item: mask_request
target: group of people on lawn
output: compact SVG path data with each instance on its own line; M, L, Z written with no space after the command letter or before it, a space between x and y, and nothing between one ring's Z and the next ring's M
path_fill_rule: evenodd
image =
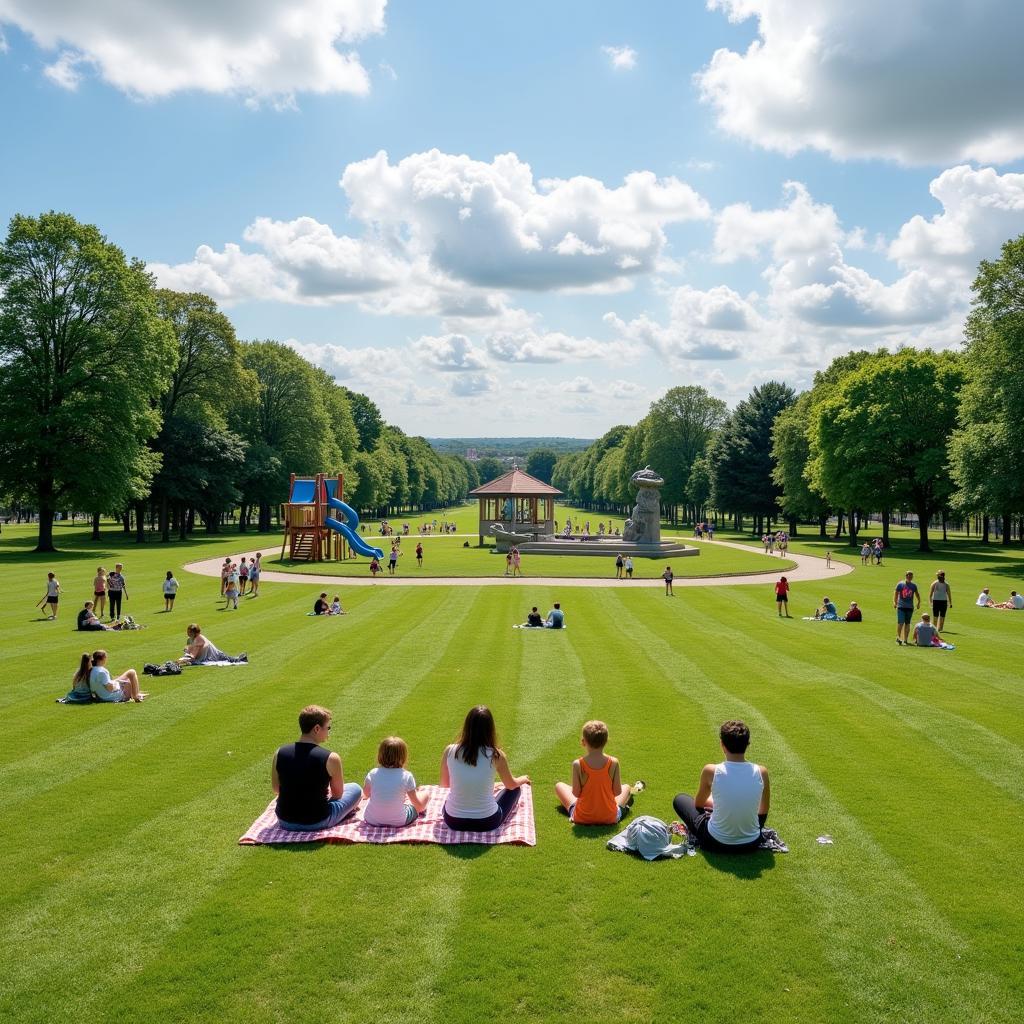
M312 704L299 713L300 739L276 750L270 774L279 825L287 831L312 832L331 828L350 816L364 800L363 820L370 825L400 827L411 824L426 810L428 798L407 768L409 750L401 737L389 736L379 744L376 766L367 773L362 784L346 782L340 755L324 748L332 730L332 712ZM768 770L745 759L751 733L743 722L731 719L719 728L723 761L703 766L695 796L683 792L675 797L672 805L688 831L702 848L724 852L749 852L758 848L771 801ZM500 828L517 807L523 786L532 784L529 775L514 775L498 739L491 709L480 704L468 711L458 739L442 750L438 784L448 791L441 811L445 824L455 832L489 832ZM595 719L582 725L580 744L585 753L572 763L571 783L556 782L555 793L570 821L577 825L609 826L618 823L628 812L636 794L645 790L645 783L624 784L618 759L605 753L609 728ZM496 775L502 787L495 791Z

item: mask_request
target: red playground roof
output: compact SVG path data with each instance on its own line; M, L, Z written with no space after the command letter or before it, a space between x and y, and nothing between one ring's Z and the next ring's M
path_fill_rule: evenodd
M514 497L540 497L559 496L564 493L552 486L547 484L519 469L515 469L471 491L469 497L509 496Z

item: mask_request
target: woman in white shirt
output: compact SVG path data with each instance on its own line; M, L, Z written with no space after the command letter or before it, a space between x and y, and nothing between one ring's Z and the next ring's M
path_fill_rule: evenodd
M514 810L519 800L521 787L530 784L529 776L512 776L505 754L498 745L495 723L490 708L480 705L471 709L466 717L459 740L445 748L440 764L440 785L450 790L443 809L444 822L454 831L485 832L499 828ZM494 791L495 773L505 788L496 795Z
M163 593L165 604L165 612L172 611L174 602L179 585L178 581L175 578L172 571L168 570L163 585Z
M94 652L89 660L88 677L89 688L97 699L102 702L116 703L133 701L140 702L147 697L147 693L141 692L136 670L130 668L117 677L112 678L106 666L107 660L107 652L101 649ZM76 681L86 668L87 654L83 658Z

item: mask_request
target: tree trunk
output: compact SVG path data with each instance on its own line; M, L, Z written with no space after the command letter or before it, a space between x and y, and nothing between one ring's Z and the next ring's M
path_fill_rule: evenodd
M837 523L835 532L832 539L838 540L842 535L844 531L844 514L842 510L837 510Z
M1012 518L1010 513L1004 512L1002 517L1003 527L1002 546L1009 546L1012 541Z
M39 526L36 552L52 552L56 550L53 541L53 525L56 508L53 493L53 481L51 479L40 482L38 489L39 507Z
M131 533L131 513L130 509L126 509L122 514L122 521L123 531L126 535Z
M885 509L882 513L882 540L883 548L888 549L890 546L889 535L891 515L891 510Z
M941 513L942 535L943 542L948 541L947 530L947 512L945 508L943 508Z
M258 528L260 532L269 532L271 527L271 505L260 502L259 507Z
M827 516L823 514L819 516L818 524L819 522L819 537L822 539L827 539L828 535L827 528Z
M169 502L168 496L165 493L160 496L159 507L159 525L161 537L161 542L168 543L170 538L170 525Z
M918 515L919 535L919 546L918 550L921 552L931 552L929 541L928 530L928 522L929 512L928 507L918 506L916 510Z
M187 532L188 519L183 501L179 500L176 504L176 514L178 534L179 540L183 541L186 540Z
M247 506L244 502L239 506L238 527L238 533L245 533L247 530Z
M981 542L987 545L990 541L990 520L988 515L984 515L982 518L982 535Z
M860 514L859 510L851 510L848 516L848 522L849 544L856 547L858 534L860 527Z
M100 530L100 514L96 512L92 514L91 521L91 540L98 541L101 539Z
M135 514L136 518L136 543L141 544L145 542L145 502L139 500L136 504Z
M797 527L797 520L796 516L790 516L788 520L788 531L791 538L795 538L798 534Z

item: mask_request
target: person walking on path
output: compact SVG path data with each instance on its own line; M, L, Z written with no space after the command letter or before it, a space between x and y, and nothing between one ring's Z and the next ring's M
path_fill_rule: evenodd
M775 593L779 618L783 616L783 610L785 610L785 617L791 617L788 610L788 603L789 583L786 576L782 576L775 586Z
M941 633L944 627L945 616L948 610L952 608L952 600L951 589L946 580L944 570L939 570L930 588L929 595L929 600L932 610L931 614L934 627Z
M895 587L893 599L893 606L897 613L897 645L908 645L911 622L915 608L920 609L920 594L917 586L913 581L913 571L907 571L904 580L899 581Z
M625 570L627 579L632 579L633 577L634 565L631 556L627 555L625 562Z
M122 597L127 599L126 580L122 573L123 563L116 563L114 570L107 576L107 588L110 607L110 617L112 621L121 617L121 611Z

